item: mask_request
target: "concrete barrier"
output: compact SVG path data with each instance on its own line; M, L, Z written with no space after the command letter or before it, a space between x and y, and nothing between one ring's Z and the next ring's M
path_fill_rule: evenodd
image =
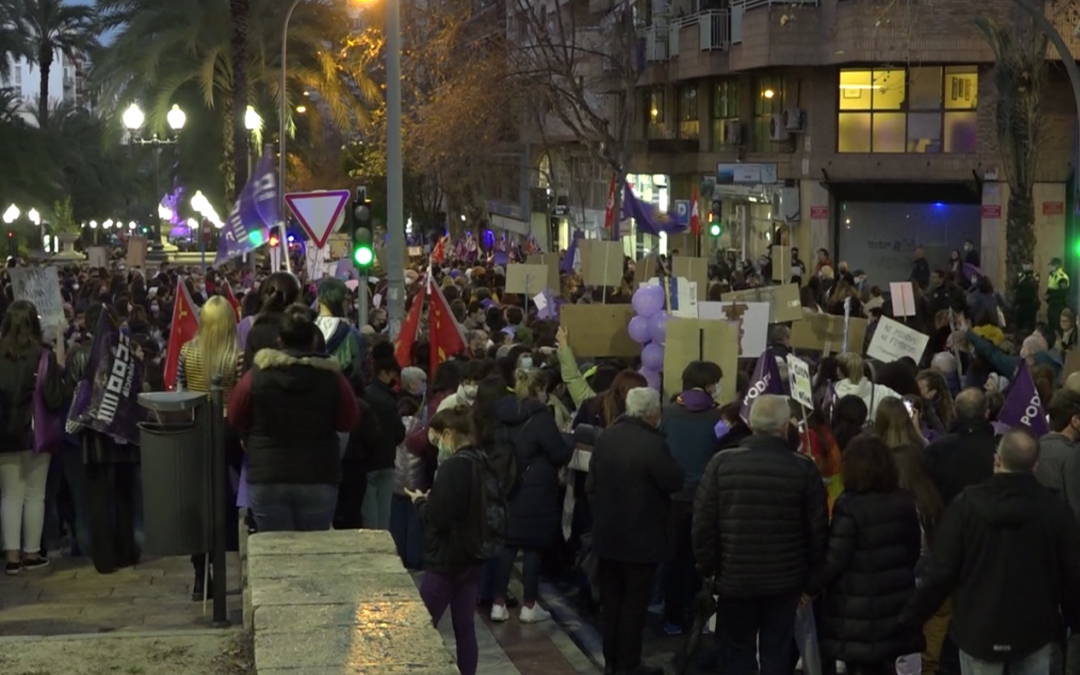
M259 533L247 539L247 584L245 602L254 630L255 662L257 675L460 675L455 662L431 620L410 574L403 568L388 531L353 530L349 531Z

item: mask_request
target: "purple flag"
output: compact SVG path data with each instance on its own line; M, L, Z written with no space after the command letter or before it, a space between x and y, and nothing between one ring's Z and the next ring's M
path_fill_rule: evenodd
M676 223L669 214L661 212L657 207L643 202L634 195L629 183L625 183L623 199L623 218L633 218L639 230L657 237L662 232L670 235L677 234L686 230L688 225Z
M118 330L107 313L103 312L95 329L89 359L83 380L79 384L68 417L68 426L93 430L111 437L119 443L140 443L138 424L145 418L145 410L137 403L143 380L143 363L136 358L128 337Z
M540 292L545 301L545 305L542 309L538 309L537 318L541 320L558 319L558 308L548 289Z
M980 278L987 275L978 267L969 263L963 263L961 267L961 272L965 281L969 281L975 278Z
M575 260L578 254L578 240L584 237L584 233L580 230L575 230L572 235L570 244L560 263L560 273L573 274L575 266Z
M215 265L223 264L226 260L238 257L256 249L267 241L266 228L275 226L282 221L278 181L271 155L268 153L263 155L250 178L237 199L222 230Z
M1041 437L1049 432L1047 417L1037 390L1025 360L1021 360L1003 406L998 416L998 421L1011 427L1024 427L1037 437Z
M775 358L771 351L766 350L758 359L750 381L750 387L745 396L740 414L743 420L749 424L750 413L752 404L757 397L766 394L783 395L783 389L780 375Z

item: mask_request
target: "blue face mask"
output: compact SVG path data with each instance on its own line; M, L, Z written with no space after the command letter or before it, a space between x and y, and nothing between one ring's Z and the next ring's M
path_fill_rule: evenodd
M720 439L727 435L731 429L730 423L722 419L718 421L714 428L715 434L717 439Z

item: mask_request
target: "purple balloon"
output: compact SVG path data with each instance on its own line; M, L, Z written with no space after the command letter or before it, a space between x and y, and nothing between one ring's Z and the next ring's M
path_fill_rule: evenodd
M664 305L664 290L658 285L653 286L641 286L634 294L632 298L632 305L634 310L637 315L648 318L652 316L663 309Z
M666 341L666 326L669 316L666 312L661 311L648 318L650 341L663 346Z
M631 339L640 344L645 344L649 342L651 333L651 329L650 320L642 316L634 316L630 321L628 325L628 332Z
M637 372L645 378L649 387L659 390L660 388L660 372L649 369L643 367Z
M649 343L642 349L641 359L643 368L659 372L663 369L664 353L664 349L661 345L654 343Z

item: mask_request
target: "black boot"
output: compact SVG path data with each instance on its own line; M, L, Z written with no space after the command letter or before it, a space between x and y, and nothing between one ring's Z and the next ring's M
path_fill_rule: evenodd
M213 595L212 575L209 572L208 568L204 567L202 569L196 568L192 592L192 601L197 602L202 602L205 590L207 599L212 599Z

